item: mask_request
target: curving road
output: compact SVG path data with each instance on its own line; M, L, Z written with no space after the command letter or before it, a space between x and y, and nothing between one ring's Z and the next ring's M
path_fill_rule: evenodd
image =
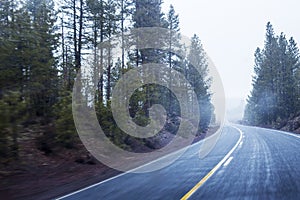
M171 165L158 171L142 174L126 173L67 195L58 199L103 199L107 200L124 199L130 199L131 200L140 199L144 200L151 199L300 199L300 137L293 134L277 131L259 128L234 125L223 127L222 134L215 147L206 158L200 159L198 153L202 142L197 143L191 147L175 162Z

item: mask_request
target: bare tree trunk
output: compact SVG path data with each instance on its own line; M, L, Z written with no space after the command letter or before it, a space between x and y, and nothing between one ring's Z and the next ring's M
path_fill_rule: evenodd
M83 29L83 0L80 0L80 7L79 24L79 28L78 45L77 61L76 64L77 64L76 68L77 72L81 67L81 59L82 45Z
M101 103L103 102L104 88L104 82L103 84L104 79L103 72L104 74L103 63L104 65L103 57L104 55L103 48L101 45L100 50L100 63L99 67L100 79L98 83L99 101ZM101 6L100 15L100 43L103 43L104 39L104 15L103 0L100 1Z
M122 42L122 59L121 57L122 61L121 59L122 65L122 74L124 73L125 63L125 55L124 40L124 31L125 33L124 26L124 19L125 21L124 16L124 0L121 0L121 26Z
M73 0L73 38L75 59L75 68L77 72L78 68L78 53L77 38L77 24L76 17L77 19L76 8L76 0Z
M111 59L111 49L110 45L112 44L109 44L108 55L108 61L107 76L107 89L106 94L107 98L106 98L108 103L109 99L110 101L111 91L111 66L112 68L111 64L112 66Z

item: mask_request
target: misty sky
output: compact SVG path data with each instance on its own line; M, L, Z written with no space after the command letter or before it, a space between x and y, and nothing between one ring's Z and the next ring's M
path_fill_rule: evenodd
M180 25L182 34L191 37L195 32L200 38L206 51L215 64L221 76L225 89L226 97L230 99L233 98L246 99L251 89L251 83L254 61L254 52L257 47L263 47L266 25L269 20L272 23L276 34L285 33L287 38L293 36L298 44L300 41L300 0L249 0L247 1L241 0L164 0L163 9L166 13L171 3L180 17Z

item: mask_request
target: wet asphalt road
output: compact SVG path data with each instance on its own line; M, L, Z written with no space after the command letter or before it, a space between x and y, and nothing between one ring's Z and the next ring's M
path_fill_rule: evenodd
M125 200L129 199L132 200L139 199L144 200L151 199L180 199L184 196L190 199L300 199L300 137L272 130L234 125L224 127L221 135L214 149L204 158L199 159L199 150L203 142L199 142L191 147L177 160L172 165L157 171L143 174L127 173L87 188L77 191L62 198L78 200L86 199ZM189 195L185 196L188 192L203 179L207 175L204 182ZM220 164L213 174L208 175L211 170ZM232 150L231 155L227 154Z

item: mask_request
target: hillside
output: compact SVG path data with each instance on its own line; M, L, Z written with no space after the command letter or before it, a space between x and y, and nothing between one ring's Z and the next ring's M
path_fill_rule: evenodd
M280 130L292 132L299 134L300 134L300 114L295 117L289 120L285 123L283 127L280 128Z

